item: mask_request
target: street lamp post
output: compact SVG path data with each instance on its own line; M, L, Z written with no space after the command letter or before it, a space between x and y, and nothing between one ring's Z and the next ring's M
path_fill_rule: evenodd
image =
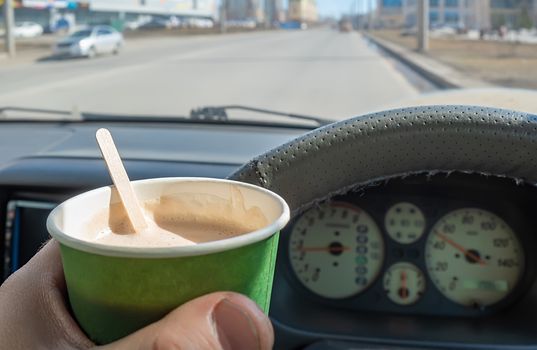
M226 0L222 0L221 2L220 15L220 31L221 33L225 33L226 31L227 11L227 2Z
M373 0L367 0L367 4L368 8L367 12L368 16L368 28L369 30L373 30L374 28L374 22L375 18L374 9L374 5L375 1Z
M429 0L418 0L418 49L420 52L424 52L428 51L429 47L429 40L428 36L429 26Z
M9 57L14 57L16 53L14 35L13 31L14 27L14 19L13 0L4 0L4 13L5 35L5 49Z
M264 3L264 25L265 29L269 29L271 28L272 16L272 5L270 0L265 0Z

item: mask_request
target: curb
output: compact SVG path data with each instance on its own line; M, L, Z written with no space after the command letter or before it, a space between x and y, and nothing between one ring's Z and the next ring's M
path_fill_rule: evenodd
M423 76L441 89L466 88L474 88L493 87L494 85L486 82L468 77L461 72L430 57L413 51L383 39L378 38L368 33L362 32L363 37L369 40L398 60L402 62Z

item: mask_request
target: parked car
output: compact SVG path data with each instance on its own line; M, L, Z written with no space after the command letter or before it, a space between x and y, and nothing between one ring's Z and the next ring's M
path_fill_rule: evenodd
M153 18L148 22L143 24L138 27L139 30L152 30L167 29L171 28L169 23L166 19L160 18Z
M401 36L416 36L418 31L416 27L406 27L408 28L404 28L400 33Z
M170 16L168 20L168 26L171 28L177 28L181 26L181 22L179 18L176 16Z
M441 24L437 25L431 26L430 31L431 36L436 37L440 37L453 36L457 34L459 30L457 26L446 24Z
M84 56L90 58L92 58L99 54L111 53L116 54L120 51L124 44L123 35L113 28L106 25L100 25L94 27L80 30L75 32L67 37L60 40L54 45L53 51L56 56Z
M257 23L255 19L246 19L242 20L232 20L226 21L226 26L229 27L240 28L255 29L257 25Z
M138 18L127 22L125 22L125 29L132 30L136 30L138 29L145 24L151 21L152 17L150 16L139 16Z
M183 27L194 28L212 28L214 27L214 23L211 19L203 18L188 18L184 20L181 24ZM249 23L249 26L252 27L252 23ZM253 28L255 28L255 23L253 23Z
M21 23L16 23L14 30L14 36L18 38L31 38L39 36L43 34L43 27L40 25L36 23L32 22L19 22Z

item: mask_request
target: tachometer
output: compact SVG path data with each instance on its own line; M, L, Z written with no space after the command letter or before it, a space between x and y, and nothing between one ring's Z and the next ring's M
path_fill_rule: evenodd
M319 295L328 298L345 298L361 292L373 283L378 276L384 259L384 242L379 228L369 214L359 208L346 203L332 202L310 210L301 216L294 226L290 235L289 253L292 267L299 280L306 288Z
M466 208L453 211L441 218L433 227L427 241L425 252L427 269L434 284L447 298L461 305L482 307L493 304L503 299L513 290L521 276L524 259L523 252L519 241L513 231L503 219L488 211L475 208Z

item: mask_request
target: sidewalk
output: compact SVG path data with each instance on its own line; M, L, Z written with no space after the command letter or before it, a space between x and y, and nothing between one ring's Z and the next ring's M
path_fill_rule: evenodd
M10 59L5 52L5 48L3 38L0 37L0 66L13 65L32 62L48 57L52 55L52 46L59 40L67 35L53 35L44 35L34 38L22 38L16 39L16 55L15 59ZM131 46L131 43L137 43L149 41L160 38L186 37L188 35L168 32L170 31L165 32L158 30L153 31L141 32L133 32L125 33L124 35L127 45ZM194 34L188 34L191 35L199 35L199 33Z
M49 35L44 35L34 38L22 38L16 39L16 58L12 60L8 58L7 54L5 53L4 38L0 36L0 66L31 62L52 55L52 47L56 41L66 35L59 35L51 34ZM139 43L148 42L158 39L166 38L170 39L177 38L185 38L197 36L208 36L221 35L219 28L181 28L183 29L132 31L127 31L123 33L125 39L128 45L133 42ZM229 28L224 35L236 34L262 31L262 29L254 29L256 30L237 28Z
M398 30L379 30L368 33L370 39L398 58L442 86L476 87L491 86L513 88L537 89L537 45L533 44L504 41L478 40L470 40L457 37L436 37L430 38L430 49L426 54L418 53L415 49L417 40L415 36L403 36Z
M0 58L0 67L2 67L21 64L24 63L34 62L38 60L46 57L51 54L51 48L43 49L17 49L15 59L10 59L4 51L3 46L0 50Z
M16 39L16 59L12 60L9 59L5 51L4 38L0 36L0 64L2 65L25 62L32 61L50 54L52 46L60 36L52 35L43 35L36 38L22 38Z
M484 81L469 77L461 72L430 57L422 54L369 33L363 33L364 36L396 58L409 66L423 76L442 89L457 88L466 88L489 87L494 86Z

